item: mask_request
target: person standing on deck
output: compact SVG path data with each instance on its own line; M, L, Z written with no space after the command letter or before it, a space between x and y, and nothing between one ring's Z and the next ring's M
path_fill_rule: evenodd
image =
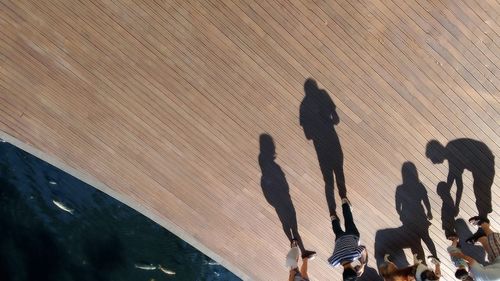
M363 274L366 265L368 261L368 256L366 247L360 244L360 234L354 222L349 201L347 198L342 198L342 209L345 222L345 230L342 230L339 217L335 213L331 213L330 218L331 218L333 231L335 235L335 242L333 254L327 261L334 267L343 266L343 281L354 281Z
M439 164L444 162L444 160L448 160L449 170L446 183L451 187L456 181L457 189L454 215L458 216L463 189L463 183L462 176L465 169L469 170L472 174L473 178L473 189L476 200L476 206L480 217L485 217L492 212L492 201L491 190L495 174L494 161L494 155L485 143L471 139L463 138L451 141L445 146L436 140L429 141L426 148L426 156L435 164Z
M490 263L495 261L500 255L500 233L492 231L490 227L490 223L489 219L480 216L476 216L469 219L469 223L479 228L476 233L466 240L466 243L470 244L474 244L478 241L484 249L487 254Z
M470 223L478 227L478 231L465 242L470 243L480 242L488 255L489 264L485 266L482 265L473 258L461 252L451 253L452 256L456 258L460 258L466 261L469 267L470 273L475 281L500 281L500 233L493 232L490 227L489 221L487 218L476 216L469 219Z
M298 263L300 252L298 245L298 241L294 239L291 243L291 248L286 258L286 263L287 267L290 267L289 276L288 281L309 281L308 272L308 262L316 257L316 253L312 251L307 251L302 254L302 264L299 270Z
M452 245L450 245L447 249L447 250L451 257L451 259L456 268L455 275L457 279L465 281L469 281L473 280L471 276L469 275L467 262L463 259L453 256L452 254L458 253L462 253L461 249L460 248L459 240L458 236L455 236L451 235L446 237L452 241Z

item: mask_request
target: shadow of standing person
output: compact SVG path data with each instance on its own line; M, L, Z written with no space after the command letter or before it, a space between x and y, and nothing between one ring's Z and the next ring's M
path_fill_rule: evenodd
M430 221L432 218L432 214L430 206L430 202L425 187L420 181L418 177L418 173L415 165L411 162L405 162L402 166L402 175L403 183L397 187L395 196L396 208L403 226L402 227L408 233L414 233L423 240L431 254L437 258L437 254L435 246L429 234ZM425 257L419 254L418 258L425 261ZM424 210L424 206L427 211Z
M439 164L444 162L444 160L448 160L449 170L446 183L451 187L456 181L457 189L456 200L454 208L454 215L457 216L459 212L459 208L463 190L463 183L462 176L465 169L469 170L472 174L473 178L473 189L476 200L476 205L479 216L485 217L492 212L492 201L491 190L495 174L494 161L494 155L485 143L472 139L462 138L451 141L445 146L436 140L429 141L426 148L426 156L435 164Z
M290 242L295 238L302 253L306 252L299 234L295 209L289 193L289 187L284 173L279 165L275 162L276 154L274 140L269 134L260 134L260 153L258 159L262 173L261 180L261 187L264 195L268 203L275 208L277 214L281 222L283 230Z
M326 91L318 88L316 81L310 78L305 81L304 86L305 96L300 105L300 124L303 128L306 139L312 140L316 151L325 184L325 194L330 214L334 214L336 207L333 190L335 179L337 182L337 186L340 198L346 198L347 196L343 166L343 154L339 138L335 130L334 126L340 123L338 114L336 112L336 107L332 100Z

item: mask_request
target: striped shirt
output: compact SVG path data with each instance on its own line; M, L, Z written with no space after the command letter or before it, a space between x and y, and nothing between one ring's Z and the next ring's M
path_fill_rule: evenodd
M500 254L500 233L491 233L491 234L487 236L487 239L490 250L489 254L488 252L488 257L489 261L495 261L498 256L499 258Z
M345 235L340 237L336 240L334 250L332 256L328 260L329 264L334 267L338 266L345 262L352 262L359 259L362 253L365 249L365 246L360 246L359 237L354 235Z

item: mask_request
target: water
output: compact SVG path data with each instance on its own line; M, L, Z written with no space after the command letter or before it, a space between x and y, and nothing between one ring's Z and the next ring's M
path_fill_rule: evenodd
M84 281L89 280L153 281L170 280L202 281L223 280L241 280L226 269L179 238L141 214L92 187L39 159L7 143L0 143L0 280L62 280ZM147 270L136 268L136 266L151 265L155 267L160 265L176 274L168 275L159 269ZM62 203L71 213L55 205L54 201Z

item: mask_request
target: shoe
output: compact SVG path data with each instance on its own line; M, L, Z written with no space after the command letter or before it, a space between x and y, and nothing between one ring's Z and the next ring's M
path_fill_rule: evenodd
M479 216L474 216L469 219L469 223L473 225L474 226L480 226L481 224L485 222L488 223L490 222L488 218L483 217Z
M441 263L439 259L436 257L432 255L431 255L427 257L430 262L431 263L435 265L439 264Z
M468 244L472 244L472 245L476 243L477 242L479 238L486 236L482 228L479 228L475 234L474 234L466 240L467 245Z
M342 198L341 203L342 201L342 205L343 204L347 203L350 207L352 206L348 198Z
M306 259L310 260L313 260L316 256L316 252L314 251L305 250L302 254L302 259L308 258Z

